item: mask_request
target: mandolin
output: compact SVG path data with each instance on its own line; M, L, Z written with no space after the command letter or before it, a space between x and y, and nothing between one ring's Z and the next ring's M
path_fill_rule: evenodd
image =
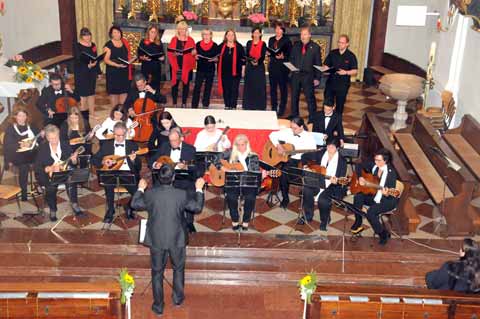
M326 172L327 168L325 167L310 161L306 164L303 168L315 173L321 175L326 179L331 179L329 178L334 177L336 176L331 176L326 174ZM337 183L344 186L348 185L350 182L350 178L346 177L337 177Z
M101 169L102 170L119 170L121 166L122 166L124 161L130 154L128 155L123 156L117 155L108 155L103 157L102 161L103 165ZM150 149L146 148L141 148L135 152L134 153L134 154L139 155L144 155L148 153ZM105 161L110 160L112 161L111 165L107 165Z
M290 156L295 154L312 152L316 152L318 149L303 149L295 150L294 144L285 143L287 144L282 144L283 149L284 147L284 152L280 153L275 146L269 139L264 146L262 154L262 160L268 164L272 166L276 166L278 164L282 162L287 162Z
M127 135L128 137L128 133L131 129L135 129L139 124L139 123L135 121L128 127L127 128ZM114 138L114 134L113 132L111 133L107 133L103 134L105 140L109 140Z
M85 148L82 146L81 146L76 149L68 159L55 163L47 167L59 166L59 171L64 171L67 169L68 165L73 157L77 155L79 155L85 152ZM55 171L50 171L49 174L50 179Z
M168 156L166 155L162 155L164 156L160 156L156 161L156 163L163 165L169 165L175 168L177 164L182 163L180 164L189 165L193 163L193 161L183 161L176 163Z
M362 171L361 176L365 179L366 183L364 186L360 185L359 178L355 171L350 178L350 192L353 194L361 193L365 194L374 195L376 194L378 190L382 190L385 187L379 186L380 180L378 176ZM400 197L400 191L394 188L387 188L387 192L389 196Z
M243 166L240 162L231 163L226 160L220 160L221 166L222 167L218 168L213 164L209 165L208 173L210 184L217 187L221 187L225 185L226 172L228 171L233 172L231 171L238 172L243 172L244 170ZM280 170L271 170L267 172L267 176L274 178L278 178L282 174Z
M89 141L93 138L95 133L101 128L101 125L97 124L88 134L82 137L79 137L70 139L69 144L73 146L74 145L80 144L84 144Z
M212 144L207 147L207 151L214 152L218 151L218 146L222 139L230 129L230 127L228 126L226 126L222 133L215 143Z
M38 139L39 139L43 131L40 131L36 136L28 138L23 139L18 142L20 144L19 147L16 152L25 152L30 151L36 147Z

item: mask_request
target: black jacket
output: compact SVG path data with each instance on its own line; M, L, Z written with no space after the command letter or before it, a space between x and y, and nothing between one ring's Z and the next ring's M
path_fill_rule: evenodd
M18 165L30 163L34 161L37 149L31 151L18 153L17 151L19 147L19 142L23 139L27 138L27 136L22 136L17 133L13 125L9 125L5 131L4 140L3 152L4 158L4 166L7 171L8 169L9 163L13 163L14 165ZM34 134L38 134L38 130L35 127L31 126L30 127L33 133ZM26 131L26 126L22 128L19 127L20 132Z
M55 104L57 99L59 99L65 96L65 89L62 84L62 94L56 95L54 90L51 85L50 86L43 88L40 96L37 101L36 105L40 112L46 117L48 117L48 109L51 109L56 112ZM66 95L73 98L78 101L80 100L79 96L75 92L72 94L67 91Z
M284 35L278 42L277 47L280 51L279 54L283 52L284 58L285 59L277 59L274 55L270 55L269 62L269 72L274 68L279 68L283 71L288 71L284 65L283 64L284 62L289 61L291 51L292 47L292 43L289 38L289 37ZM269 38L268 43L268 47L274 49L275 42L276 40L275 36L273 36Z
M44 186L48 186L50 184L49 177L47 173L45 173L45 168L50 165L54 164L54 160L51 156L50 151L50 147L48 142L47 142L40 145L38 151L34 164L34 170L36 179L39 181L40 185ZM71 149L68 143L61 141L60 146L62 154L60 159L63 161L69 158L71 154Z
M102 161L104 157L110 155L114 155L114 140L108 140L103 142L100 149L97 153L93 155L91 160L92 164L98 168L102 168ZM138 155L133 162L132 162L128 156L127 156L126 160L132 172L137 175L139 174L142 166L141 158ZM125 140L126 156L138 150L138 145L134 142L129 140Z
M185 218L185 210L195 213L200 213L203 207L204 199L204 195L200 192L196 192L194 198L189 198L186 191L175 188L170 185L161 185L145 192L137 191L132 198L131 207L136 210L147 210L148 214L148 219L144 243L145 245L158 250L162 249L165 250L177 247L185 247L188 243L188 237L187 222Z
M384 187L389 188L396 188L397 174L392 164L388 164L388 173ZM365 162L367 163L362 163L356 166L356 171L358 176L361 176L361 171L363 170L368 173L375 175L377 175L378 171L378 167L372 174L372 170L375 165L373 162ZM382 196L382 201L387 200L397 200L395 197L391 196Z
M426 273L425 280L426 284L429 289L450 290L461 292L469 292L469 284L465 279L461 278L456 278L452 273L452 269L456 262L448 261L442 265L439 269Z
M321 51L319 45L312 41L308 42L306 46L306 52L304 56L302 53L303 44L301 41L297 41L293 46L290 56L290 62L301 71L297 72L301 75L311 76L315 79L320 80L321 78L321 71L317 70L313 65L321 66L322 64Z
M124 111L127 112L129 108L133 107L135 101L139 98L139 94L140 92L137 88L135 84L129 91L126 99L123 105L124 105ZM166 99L165 96L161 95L159 91L160 90L156 90L155 94L149 93L151 92L146 92L146 98L152 100L157 103L162 103L160 104L166 103ZM156 115L152 112L152 116Z
M331 117L327 127L325 129L325 113L322 111L315 113L313 121L313 127L312 131L315 132L322 133L326 134L330 138L334 136L336 131L336 136L340 139L344 139L344 131L342 122L342 118L334 111Z
M198 58L197 63L197 72L210 73L215 73L216 63L214 62L210 62L207 60L203 58ZM201 55L205 57L213 58L214 57L220 53L219 48L217 44L213 42L212 47L207 51L202 49L201 45L201 41L200 41L195 44L197 45L196 46L197 54Z

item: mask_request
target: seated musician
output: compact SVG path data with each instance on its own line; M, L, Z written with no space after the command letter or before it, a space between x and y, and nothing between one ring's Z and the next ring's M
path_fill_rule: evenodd
M340 145L343 146L344 140L344 132L341 115L337 114L332 100L324 100L323 111L317 112L314 116L313 123L313 127L312 131L325 134L324 139L326 140L333 137L337 137L340 141Z
M33 126L31 126L28 120L28 112L22 108L17 108L13 113L13 123L6 128L4 138L4 148L3 146L4 164L5 170L9 170L12 165L17 167L19 179L19 185L21 188L21 201L27 201L27 194L28 174L30 170L30 165L35 161L36 149L32 149L31 151L21 152L17 152L18 148L26 147L30 148L30 143L20 143L20 141L28 138L33 139L39 131Z
M379 214L389 211L395 208L398 203L398 199L393 196L389 196L386 188L396 188L397 174L392 165L390 165L391 157L391 152L383 148L374 153L374 162L368 162L357 165L356 170L357 174L361 177L362 170L377 176L380 180L379 185L384 188L377 191L376 195L368 195L361 193L354 195L354 206L362 210L363 205L368 205L367 218L375 233L380 236L379 244L385 245L390 237L390 233L383 227L379 219ZM363 231L362 221L362 217L356 214L354 223L350 229L353 234L357 234ZM365 185L365 178L359 177L359 182L361 186Z
M346 176L347 168L347 161L339 154L338 149L340 145L339 139L335 138L329 138L326 143L326 150L319 152L303 154L302 161L305 165L312 161L326 168L326 175L331 178L320 178L321 188L314 188L307 185L303 187L303 209L308 222L312 221L314 212L314 200L316 196L320 215L320 230L325 231L330 221L331 203L331 196L341 199L345 196L345 191L343 187L337 183L337 178ZM300 218L299 223L303 222Z
M86 122L77 107L71 107L68 112L67 120L61 125L60 129L60 133L61 139L67 143L71 146L72 151L74 151L79 147L83 145L86 149L86 154L91 154L91 144L82 143L74 144L70 143L72 139L84 137L91 138L93 134L89 133L90 127L87 120Z
M171 128L179 127L178 126L169 111L163 111L158 118L158 124L155 126L149 141L148 143L148 147L150 151L154 150L158 150L163 143L168 143L169 141L168 137Z
M66 96L71 97L78 101L81 99L78 96L73 90L70 85L63 82L62 78L59 74L55 73L50 75L49 80L50 85L42 89L41 94L37 101L36 105L39 110L44 116L44 125L51 124L56 124L59 128L63 121L54 118L54 116L57 112L56 105L57 100Z
M176 165L175 169L186 169L187 165L184 163L194 161L196 151L194 146L183 142L183 135L179 127L170 129L168 139L169 137L169 143L163 143L158 150L149 160L149 167L155 169L159 169L163 164L157 161L160 157L165 156L170 158ZM173 185L174 187L185 190L189 196L193 196L195 192L195 183L196 175L194 180L192 181L185 179L175 179ZM195 232L196 230L194 226L194 217L192 212L186 211L187 226L190 232Z
M296 117L291 120L290 129L284 129L270 133L269 137L271 141L280 153L284 152L281 142L286 143L293 144L296 149L316 149L316 143L314 138L310 132L308 132L303 119L299 117ZM289 203L289 197L288 193L289 189L289 184L287 174L282 174L280 178L280 189L282 193L282 198L281 207L286 209ZM283 168L290 167L297 167L301 159L302 153L298 153L290 157L287 163L284 163Z
M249 222L255 205L258 188L242 187L241 189L225 188L226 198L232 221L232 230L237 231L241 227L243 231L247 231ZM230 163L234 163L238 162L241 163L245 171L256 172L260 172L259 158L256 154L252 152L249 141L247 136L243 134L240 134L235 137L229 160ZM242 194L244 198L244 210L242 222L243 223L239 224L238 201L240 194Z
M217 151L221 152L231 147L231 143L226 135L223 135L223 131L217 128L216 127L216 121L214 117L209 115L204 118L204 129L198 132L194 145L197 151L201 152L208 151L217 152Z
M71 158L70 162L73 166L77 164L78 156L75 152L72 154L71 149L67 141L61 141L59 129L55 125L49 124L44 129L47 142L40 145L35 161L34 166L35 176L40 185L45 188L45 197L50 213L50 220L53 222L57 220L56 214L57 210L57 196L58 185L51 185L49 174L60 171L61 169L59 163L68 159ZM82 215L83 213L78 204L77 189L77 184L68 184L67 187L67 193L71 203L72 209L76 216Z
M122 104L117 104L110 112L110 114L101 125L100 129L96 130L95 136L101 141L109 139L113 139L113 129L116 123L121 122L125 123L125 125L128 131L126 138L128 140L132 139L135 135L135 131L133 127L133 123L131 119L127 117L127 113L125 112Z
M145 76L141 72L137 72L134 76L133 80L135 84L131 88L124 103L124 107L128 114L130 116L134 117L135 115L134 104L137 99L142 99L146 98L151 100L156 103L160 103L162 104L166 103L166 97L160 94L159 90L153 89L147 82ZM154 117L154 113L149 116Z
M99 169L104 165L111 166L114 162L110 159L104 159L104 157L112 155L126 156L126 158L119 169L121 171L130 171L136 175L137 180L139 180L139 175L142 165L140 158L136 156L134 152L138 151L138 147L136 143L132 141L126 140L127 129L124 123L120 121L115 124L113 129L114 135L114 140L105 141L101 146L100 149L92 158L92 164ZM107 210L103 221L108 224L112 223L115 211L114 204L114 186L104 186L105 190L107 206ZM135 219L135 212L130 208L130 201L124 208L127 219ZM132 196L137 190L137 186L124 186Z

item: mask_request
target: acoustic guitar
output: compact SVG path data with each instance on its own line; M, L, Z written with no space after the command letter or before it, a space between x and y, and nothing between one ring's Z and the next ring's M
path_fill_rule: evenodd
M79 137L70 139L69 143L71 146L79 144L84 144L86 143L93 138L95 133L101 128L101 125L97 124L88 134L82 137Z
M365 180L365 186L360 185L359 178L355 171L350 178L350 183L349 187L352 194L362 193L368 195L375 195L378 190L382 190L384 187L380 186L380 179L378 176L362 171L361 175ZM387 192L389 196L400 197L400 191L394 188L386 188Z
M327 172L327 168L313 162L308 162L303 168L307 169L307 170L323 176L325 179L329 179L334 176L327 175L326 170ZM337 184L345 186L350 184L350 178L346 177L337 177Z
M122 166L124 161L130 154L124 156L116 155L108 155L103 157L102 164L103 162L102 170L119 170L121 166ZM148 153L150 149L146 148L140 148L140 149L135 152L134 152L137 156L140 155L144 155ZM105 161L110 160L112 161L111 165L107 165Z
M59 171L64 171L67 169L68 165L73 157L77 155L79 155L85 152L85 149L82 145L75 150L69 158L63 161L57 162L52 165L46 167L50 167L57 166L59 167ZM49 172L49 177L51 178L54 172L52 171Z
M220 187L225 186L226 171L243 172L244 170L243 166L240 162L231 163L226 160L220 160L221 165L219 169L212 163L209 167L208 172L210 182L213 186ZM278 178L282 174L280 170L271 170L267 172L267 176L274 178Z
M281 153L278 151L276 146L269 140L268 140L264 147L262 154L262 160L268 164L274 166L282 162L287 162L290 156L296 154L303 153L316 152L318 149L300 149L296 150L293 144L286 143L281 145L285 150Z

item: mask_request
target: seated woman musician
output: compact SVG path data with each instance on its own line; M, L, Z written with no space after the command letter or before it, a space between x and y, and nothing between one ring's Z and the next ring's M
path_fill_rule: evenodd
M154 126L154 128L149 140L148 145L149 150L153 153L159 149L163 143L169 143L169 138L168 138L170 130L173 128L179 127L178 126L169 111L163 111L158 118L158 125Z
M196 137L194 145L197 151L202 152L208 151L213 152L223 152L231 147L231 143L223 130L216 128L216 121L214 117L209 115L204 118L204 129L199 132Z
M127 113L125 112L122 104L117 104L111 111L109 117L107 117L101 125L101 127L96 131L95 135L100 141L109 140L113 139L113 128L117 122L124 122L127 128L127 134L126 139L129 140L135 136L134 123L131 119L127 117Z
M78 161L78 155L76 152L72 153L68 142L60 140L60 134L59 129L55 125L49 124L44 129L47 142L40 145L34 165L35 176L40 185L45 188L45 197L50 213L50 220L53 222L57 220L56 214L57 210L57 195L58 185L51 185L50 175L56 172L62 171L64 167L63 162L66 161L75 166ZM82 215L83 213L78 204L77 189L77 184L68 184L66 188L71 203L72 209L76 216Z
M21 188L21 200L26 202L28 193L27 189L28 179L28 174L30 170L30 165L34 162L37 149L33 147L35 137L38 133L37 129L29 124L28 113L24 108L18 108L13 113L12 121L13 123L6 128L4 138L4 145L3 149L4 153L4 164L5 170L9 170L12 165L17 167L19 176L19 185ZM22 141L26 139L31 139L28 141ZM22 149L21 153L18 151Z
M303 209L305 213L305 217L308 222L312 221L314 213L314 202L316 197L320 214L320 230L325 231L330 221L331 205L332 200L331 196L341 199L345 196L345 189L338 182L338 178L346 176L347 168L347 162L339 153L340 141L336 138L329 138L326 143L326 150L313 153L305 153L302 157L302 163L306 165L308 171L308 166L312 161L315 165L319 165L326 170L320 174L324 175L319 178L320 182L320 188L304 185L303 190ZM301 218L298 222L301 224L303 221ZM306 182L308 185L308 178Z
M368 195L361 193L354 194L354 206L360 209L365 205L369 205L367 212L367 218L375 233L380 236L379 245L385 245L391 235L382 225L379 218L379 214L392 210L398 205L398 198L389 195L388 189L395 189L397 181L397 174L391 163L391 154L389 150L382 148L375 152L374 158L374 162L363 163L356 166L356 172L359 177L359 184L363 186L366 184L366 180L361 176L362 170L380 178L379 186L383 187L377 191L375 195ZM363 231L362 221L362 217L356 214L354 223L350 229L353 234L357 234Z
M241 189L225 188L227 203L232 221L232 229L235 231L242 229L243 231L247 231L248 227L255 204L259 187L241 187ZM260 172L260 164L258 156L252 152L249 141L247 136L243 134L240 134L235 137L229 160L230 163L234 163L238 162L241 163L245 171L256 172ZM240 195L243 195L244 199L244 211L241 224L239 223L238 202ZM266 171L262 171L262 177L266 177Z
M85 121L80 111L77 107L71 107L68 112L68 116L66 121L62 124L60 128L60 132L61 140L69 144L73 152L79 147L83 145L86 149L85 153L91 154L91 144L87 144L87 141L93 137L94 133L90 133L90 127L87 120Z

